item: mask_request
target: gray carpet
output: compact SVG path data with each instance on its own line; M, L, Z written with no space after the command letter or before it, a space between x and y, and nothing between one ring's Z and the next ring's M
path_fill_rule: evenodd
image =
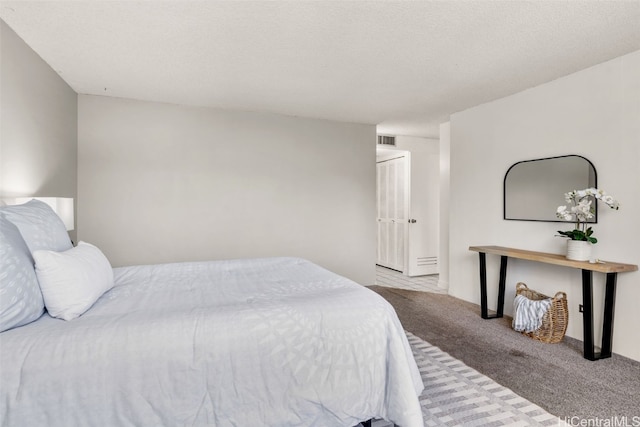
M513 331L510 327L511 318L484 320L479 317L479 306L445 295L372 286L368 287L380 294L394 306L405 329L440 349L552 414L562 419L577 417L582 420L605 419L624 417L629 420L640 419L640 363L614 354L612 358L593 362L582 358L582 342L566 338L561 344L547 344L536 341Z
M420 397L420 401L425 427L438 426L552 426L564 425L560 419L473 369L436 347L407 331L407 336L423 381L426 386ZM382 420L374 420L371 427L393 427L392 423Z
M556 426L560 424L559 419L532 403L466 365L457 359L410 333L407 333L423 382L426 386L420 397L425 426Z

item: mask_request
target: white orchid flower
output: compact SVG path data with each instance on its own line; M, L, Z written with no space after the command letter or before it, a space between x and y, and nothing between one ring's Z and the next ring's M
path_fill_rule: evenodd
M574 203L575 191L574 191L572 192L565 193L565 199L567 203Z
M568 237L575 240L586 240L594 244L598 240L592 237L592 229L587 227L587 221L595 217L595 206L593 206L593 201L600 200L611 208L618 210L620 205L614 198L608 195L602 190L595 188L587 188L583 190L574 190L564 194L566 202L571 204L570 209L566 206L558 206L556 213L556 217L567 221L571 221L575 223L575 227L573 231L567 232L560 232L564 237Z
M568 211L566 206L559 206L557 209L556 216L561 219L568 221L572 220L572 214Z
M619 203L612 197L608 195L604 195L601 200L611 208L616 210L619 209Z

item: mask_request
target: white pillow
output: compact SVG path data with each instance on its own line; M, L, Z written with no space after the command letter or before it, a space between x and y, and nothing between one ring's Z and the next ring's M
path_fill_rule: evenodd
M36 272L44 300L45 307L51 316L67 320L73 319L81 315L86 311L107 291L113 287L113 270L108 260L98 248L88 243L80 241L77 247L61 252L38 250L33 253L36 268Z
M73 247L65 226L63 222L50 206L41 201L34 199L26 203L19 205L5 206L0 208L0 212L4 214L7 219L17 226L27 246L32 253L37 250L43 250L62 251L70 249Z

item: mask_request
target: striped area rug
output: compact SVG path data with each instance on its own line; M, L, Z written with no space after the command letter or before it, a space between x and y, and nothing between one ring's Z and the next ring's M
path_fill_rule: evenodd
M563 421L499 384L434 346L407 332L407 336L410 343L425 386L425 389L420 397L425 426L553 426L566 425Z

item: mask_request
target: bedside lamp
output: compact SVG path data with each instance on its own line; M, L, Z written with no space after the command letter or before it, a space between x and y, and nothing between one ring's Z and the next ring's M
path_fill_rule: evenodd
M67 231L74 229L74 198L48 197L22 197L20 198L15 198L15 203L20 204L25 203L33 199L35 199L43 202L50 206L58 216L62 219Z

